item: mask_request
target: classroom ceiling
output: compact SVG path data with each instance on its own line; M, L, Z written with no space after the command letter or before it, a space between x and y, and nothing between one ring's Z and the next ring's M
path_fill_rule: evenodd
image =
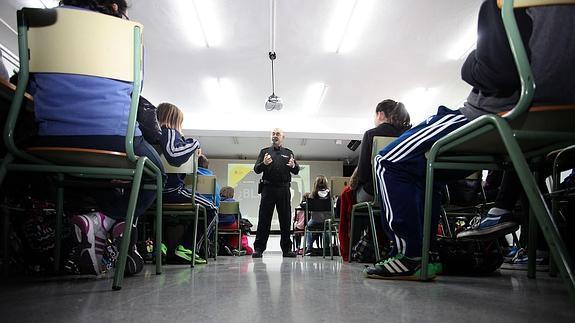
M270 0L130 0L129 18L144 23L145 45L145 78L143 95L155 104L166 101L175 104L185 111L185 134L200 137L205 153L212 158L255 158L261 147L269 144L269 131L275 127L283 127L287 137L286 144L303 160L352 160L358 155L345 147L350 139L360 139L363 132L373 126L373 116L376 103L389 97L404 102L415 122L421 121L440 105L458 109L471 88L460 79L460 67L467 53L474 45L474 33L481 0L438 1L416 0L393 1L389 0L277 0L275 44L275 93L285 101L281 111L266 111L263 104L271 93L270 42ZM15 10L23 6L39 7L54 2L50 0L7 0L0 4L0 17L15 30ZM4 26L0 26L0 39L5 47L16 54L16 36Z

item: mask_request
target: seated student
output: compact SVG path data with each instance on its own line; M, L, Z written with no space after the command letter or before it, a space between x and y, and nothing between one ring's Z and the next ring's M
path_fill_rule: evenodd
M29 91L34 97L35 114L38 125L38 146L59 146L96 149L125 152L125 137L128 125L128 118L131 102L132 83L92 76L52 73L35 73L30 76ZM126 216L130 190L91 190L101 211L76 216L72 219L75 229L75 237L82 245L80 260L80 266L83 273L101 274L102 268L103 241L107 241L109 232L115 232L119 235L122 231L119 225L112 231L114 225L122 223ZM93 11L121 18L125 16L127 5L125 0L62 0L60 4L68 8ZM159 155L144 139L140 130L136 128L134 140L134 151L136 155L147 157L163 171ZM128 257L126 272L131 275L143 269L143 261L138 253L134 243L137 230L133 231ZM135 213L136 219L152 204L156 197L155 190L140 190Z
M203 154L198 156L198 165L197 174L207 176L216 176L209 168L209 161L207 157ZM218 208L220 204L220 186L216 180L216 185L215 189L216 193L214 197L212 194L203 194L204 197L213 203L216 208ZM233 193L232 196L233 198Z
M200 142L192 138L184 138L182 133L183 113L177 106L169 103L161 103L158 107L158 118L162 131L162 135L160 140L162 153L170 165L179 166L187 162L189 158L193 158L195 151L200 148ZM203 226L198 225L196 242L189 241L192 235L193 226L189 225L181 240L181 244L175 249L175 255L187 261L191 261L193 256L196 258L196 263L201 264L207 263L207 261L193 254L192 247L194 242L198 246L202 246L203 236L209 237L209 232L213 230L215 222L216 208L212 201L200 194L195 193L194 197L196 202L204 206L207 210L209 227L208 233L203 232ZM167 181L163 191L163 203L190 203L192 198L192 193L185 185L184 179L187 174L168 174Z
M365 132L362 141L357 170L358 174L358 187L356 191L356 203L371 201L374 199L372 170L372 158L373 136L399 137L403 132L411 127L410 121L410 117L403 103L389 99L385 99L376 106L374 120L375 128L369 130Z
M420 279L420 262L422 243L423 210L426 167L425 153L439 139L483 114L496 113L511 109L518 100L520 87L519 79L496 0L483 1L479 14L477 49L470 53L462 68L462 78L474 87L462 109L451 110L440 105L437 115L428 118L422 123L408 131L380 152L375 161L379 192L381 196L382 218L387 234L395 240L398 251L396 255L384 260L365 270L367 277L385 279ZM533 102L562 103L575 103L575 91L564 90L575 88L575 79L571 73L575 67L575 33L569 32L575 29L575 9L571 6L552 6L515 10L515 16L525 44L529 44L534 79L537 85ZM432 233L438 222L441 181L437 178L434 193L432 227ZM435 277L434 266L430 264L428 270L431 280Z
M219 225L220 229L229 229L234 230L238 229L239 224L237 221L237 215L223 215L219 214L218 217ZM220 191L220 202L235 202L234 196L235 192L234 188L229 186L223 186ZM237 248L239 248L238 237L235 235L229 235L224 237L227 245L231 246L233 254L236 254ZM247 235L242 235L242 251L245 250L245 254L250 255L253 253L253 249L247 244ZM237 254L240 255L239 251Z
M349 250L350 246L349 244L351 225L351 213L353 205L356 204L356 192L358 184L357 168L356 166L349 180L349 185L345 187L341 194L340 199L341 203L340 210L340 219L338 231L338 236L341 256L344 261L349 261Z
M323 175L319 175L315 179L309 199L330 199L330 193L328 187L328 183L327 178ZM310 212L308 223L307 222L308 230L312 227L319 227L323 228L324 221L331 217L331 210L327 211L318 211ZM306 255L311 255L313 248L313 241L314 241L312 233L308 231L306 238Z

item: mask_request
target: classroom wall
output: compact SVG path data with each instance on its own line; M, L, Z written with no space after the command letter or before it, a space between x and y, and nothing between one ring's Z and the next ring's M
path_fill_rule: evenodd
M256 230L260 198L257 192L257 187L261 174L256 174L252 171L256 160L222 159L210 159L209 167L216 175L218 182L221 186L231 186L235 188L235 198L240 201L242 216L250 220ZM323 175L329 178L333 176L342 176L343 172L343 161L297 161L300 166L300 173L292 178L291 192L292 194L292 209L300 203L303 193L310 191L314 179L319 175ZM275 212L274 216L272 223L272 230L279 230L279 223Z

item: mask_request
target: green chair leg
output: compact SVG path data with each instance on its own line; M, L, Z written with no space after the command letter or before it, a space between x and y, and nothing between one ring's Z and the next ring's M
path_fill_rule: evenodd
M159 275L162 273L162 255L161 251L162 237L162 215L163 217L162 210L163 201L162 192L163 183L162 180L162 176L158 173L156 184L157 193L156 202L156 238L155 245L156 267L156 274Z
M354 222L355 224L355 213L352 211L350 219L351 222L349 236L350 234L349 243L349 249L348 262L351 263L352 261L352 248L354 240L353 241L355 228Z
M131 233L134 217L142 176L142 174L145 158L138 160L138 161L131 189L127 213L121 246L118 260L114 276L112 290L120 290L122 287L122 283L124 275L127 258L127 255L131 237Z
M195 268L196 252L197 252L196 247L196 243L197 231L199 216L199 211L200 205L196 203L195 213L194 224L194 228L193 232L194 232L192 240L192 246L193 254L191 264L191 268Z
M536 254L538 242L538 226L534 212L530 207L529 214L529 222L527 250L528 254L528 278L532 278L532 279L536 278Z

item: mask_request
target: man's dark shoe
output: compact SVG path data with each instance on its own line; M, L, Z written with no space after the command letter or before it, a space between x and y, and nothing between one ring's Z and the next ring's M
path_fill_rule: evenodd
M292 252L294 251L289 251L284 253L283 252L283 257L288 258L294 258L296 257L296 253Z
M260 251L254 251L252 254L252 258L262 258L262 252Z

